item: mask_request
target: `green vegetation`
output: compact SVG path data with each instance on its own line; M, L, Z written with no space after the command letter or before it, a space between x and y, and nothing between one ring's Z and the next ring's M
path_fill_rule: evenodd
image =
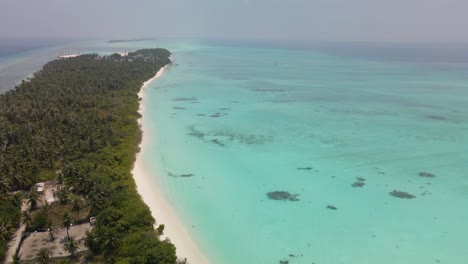
M73 215L78 215L85 206L89 215L97 218L95 227L87 236L85 245L90 249L92 262L123 263L176 263L175 248L169 241L160 241L158 232L153 229L155 221L136 190L135 183L130 173L142 134L137 124L138 112L138 92L143 82L153 77L160 68L170 63L170 52L164 49L146 49L130 53L126 56L114 55L102 57L94 54L55 60L48 63L29 80L23 82L13 90L0 95L0 218L1 222L0 259L4 257L7 239L20 222L20 210L21 198L15 197L14 191L23 190L26 195L25 201L33 207L38 207L38 197L35 191L28 191L36 182L53 178L60 187L57 194L61 205L69 208L62 217L62 223L49 219L55 208L38 208L35 213L23 212L22 221L32 227L45 228L69 225ZM41 257L46 261L45 254L41 253Z
M68 237L68 238L64 245L63 246L64 250L71 254L72 257L74 257L77 250L78 250L78 246L79 246L77 241L73 238Z
M50 260L50 255L51 255L49 250L45 248L40 248L36 253L36 258L39 264L48 264Z
M20 220L20 211L18 207L14 203L13 199L9 197L6 199L5 194L0 194L0 260L4 258L7 247L7 241L15 229L18 225Z

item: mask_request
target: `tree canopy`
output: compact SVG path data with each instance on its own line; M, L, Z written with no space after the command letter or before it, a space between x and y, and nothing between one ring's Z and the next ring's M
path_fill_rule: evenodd
M8 198L0 199L0 219L14 226L18 226L20 215L19 207L15 205L11 191L28 189L36 182L58 176L60 182L65 181L72 193L85 199L86 204L90 206L91 215L96 216L97 223L94 229L88 235L86 243L95 257L111 262L127 263L130 259L141 259L145 263L176 263L175 248L169 241L160 241L154 229L155 220L137 192L135 183L130 172L142 136L138 124L138 92L143 82L151 78L162 67L170 63L170 52L164 49L146 49L132 52L125 56L99 56L95 54L87 54L72 58L54 60L48 63L31 78L0 96L0 196ZM140 252L133 245L143 243L148 250ZM4 250L6 242L0 238L0 258Z

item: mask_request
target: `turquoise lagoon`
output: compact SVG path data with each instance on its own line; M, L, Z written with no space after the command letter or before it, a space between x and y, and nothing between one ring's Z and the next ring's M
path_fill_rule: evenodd
M158 46L165 47L173 52L174 65L168 67L163 76L146 89L146 111L143 119L148 143L142 158L159 186L204 254L214 263L308 263L323 264L466 263L468 227L468 65L462 62L412 61L393 60L393 55L377 57L312 48L278 48L247 44L243 45L150 41L119 43L85 43L47 51L50 56L60 51L111 52ZM271 200L267 193L281 191L296 195L297 201ZM415 198L401 198L390 195L394 191L405 192Z
M441 65L374 60L349 56L340 56L306 49L296 50L240 46L197 44L176 49L173 56L174 65L168 68L162 77L146 90L147 110L143 120L149 140L143 159L155 174L155 180L176 210L202 250L213 263L324 263L464 263L468 257L466 242L468 235L468 72L459 64L454 68ZM285 201L269 199L267 192L284 191L296 196L300 201ZM414 195L412 199L399 198L389 194L395 190Z

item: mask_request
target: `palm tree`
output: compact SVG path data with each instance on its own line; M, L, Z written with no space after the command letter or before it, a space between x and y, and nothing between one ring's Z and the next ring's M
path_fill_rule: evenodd
M13 256L12 263L15 264L20 264L21 262L21 254L16 254Z
M64 166L63 175L66 179L71 179L75 178L78 174L78 171L76 167L73 166L75 165L69 164L68 164Z
M0 241L3 240L5 241L8 240L11 234L11 227L9 227L6 223L2 223L0 226Z
M19 208L21 209L22 205L22 201L24 197L22 193L21 192L17 192L13 195L12 200L13 204Z
M80 199L80 197L74 194L71 196L72 206L71 211L75 213L76 213L76 218L78 221L79 213L81 211L82 207Z
M160 224L157 228L156 230L158 234L159 235L163 235L165 227L165 226L164 224Z
M118 241L114 234L110 232L106 232L105 234L104 232L102 247L107 253L113 252L117 247L117 245Z
M20 188L24 188L31 185L29 184L32 184L32 179L23 175L20 175L19 172L15 172L11 175L11 183L12 187L16 189Z
M26 225L27 228L31 226L32 224L32 217L30 213L31 212L25 211L23 213L22 211L21 219L21 223L25 225Z
M38 250L35 255L36 255L37 261L41 264L45 264L49 263L50 257L50 250L46 248L42 248Z
M28 205L29 203L31 207L31 210L33 210L37 208L38 200L38 194L35 190L32 190L28 193L27 197L28 201Z
M63 246L63 249L69 253L72 255L70 256L74 256L78 249L79 245L77 241L72 237L70 239L69 237Z
M56 228L51 221L48 221L47 227L48 229L49 236L52 242L55 239L54 234L56 230Z
M3 179L0 179L0 193L5 193L10 191L11 189L11 185L9 181L5 178L1 178Z
M106 197L108 195L105 189L102 184L96 184L92 186L87 191L87 198L88 206L90 209L90 215L95 215L97 214L103 209Z
M47 201L41 208L40 211L41 209L43 213L44 211L44 213L47 217L49 213L51 207Z
M87 206L89 207L90 211L91 212L89 212L91 216L94 215L98 214L102 209L103 208L104 200L100 195L90 195L90 196L87 200Z
M57 193L59 200L60 204L67 204L69 201L69 192L66 188L62 188L58 190Z
M57 175L57 182L59 185L61 190L63 188L64 178L63 174L61 173L63 172L59 172Z
M60 259L62 260L59 260L55 263L60 264L68 264L73 263L69 261L71 260L64 259Z
M62 227L66 229L68 241L70 238L69 233L69 229L72 223L72 219L69 212L65 212L62 219Z

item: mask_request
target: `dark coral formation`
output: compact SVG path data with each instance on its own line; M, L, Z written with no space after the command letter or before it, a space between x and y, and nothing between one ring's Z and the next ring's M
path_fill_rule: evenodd
M159 91L169 88L172 88L177 87L177 84L169 84L165 85L158 85L158 87L154 87L153 89Z
M209 141L217 145L224 147L225 145L223 142L217 139L214 139Z
M300 195L298 194L290 194L289 192L285 191L275 191L271 192L268 192L267 194L268 198L273 200L292 201L299 201L299 199L297 197Z
M430 178L435 178L436 176L435 174L427 172L420 172L417 174L421 177Z
M201 139L205 137L205 133L204 133L201 131L195 129L194 126L191 126L188 128L190 132L189 131L188 135L193 136L197 138L200 138Z
M311 170L314 168L310 167L298 167L297 170Z
M406 192L395 190L393 190L393 191L389 193L391 195L398 198L405 199L411 199L416 198L416 196Z
M280 103L289 103L300 102L300 100L285 99L279 100L281 99L275 99L271 100L263 100L262 102Z
M222 117L228 115L228 113L224 112L216 112L212 114L211 113L210 117L217 118ZM230 109L228 108L222 108L219 110L224 109Z
M263 135L254 135L237 133L229 131L217 131L206 133L202 131L198 130L193 125L188 127L189 132L188 135L201 139L206 142L211 143L216 143L218 142L223 143L223 146L230 142L235 142L250 145L257 145L264 144L273 140L271 137Z
M433 193L427 190L426 190L420 194L421 196L430 195Z
M179 174L181 175L174 174L170 172L168 172L168 176L177 178L181 177L182 178L187 178L195 176L193 173L187 174Z
M356 179L357 181L353 183L352 182L352 187L356 187L355 188L357 187L362 188L365 184L365 178L361 177L356 177Z
M333 205L327 205L327 207L325 207L331 210L337 210L337 207Z
M195 101L199 100L195 97L178 97L174 99L172 100L174 101Z
M237 141L237 142L245 144L250 145L264 144L270 141L271 141L271 137L262 135L245 134L229 133L216 133L217 136L224 136L228 137L230 141Z
M448 119L447 118L443 116L429 115L427 116L424 117L428 119L443 121Z
M266 88L255 88L250 90L253 90L251 91L260 92L284 92L288 90L283 89Z
M376 172L383 175L384 174L386 173L383 171L384 170L378 167L374 168L378 171Z
M357 188L356 187L362 188L365 184L365 182L361 181L357 181L353 183L352 186L353 187Z
M175 106L177 107L173 107L173 109L180 110L188 109L185 107L179 107Z

